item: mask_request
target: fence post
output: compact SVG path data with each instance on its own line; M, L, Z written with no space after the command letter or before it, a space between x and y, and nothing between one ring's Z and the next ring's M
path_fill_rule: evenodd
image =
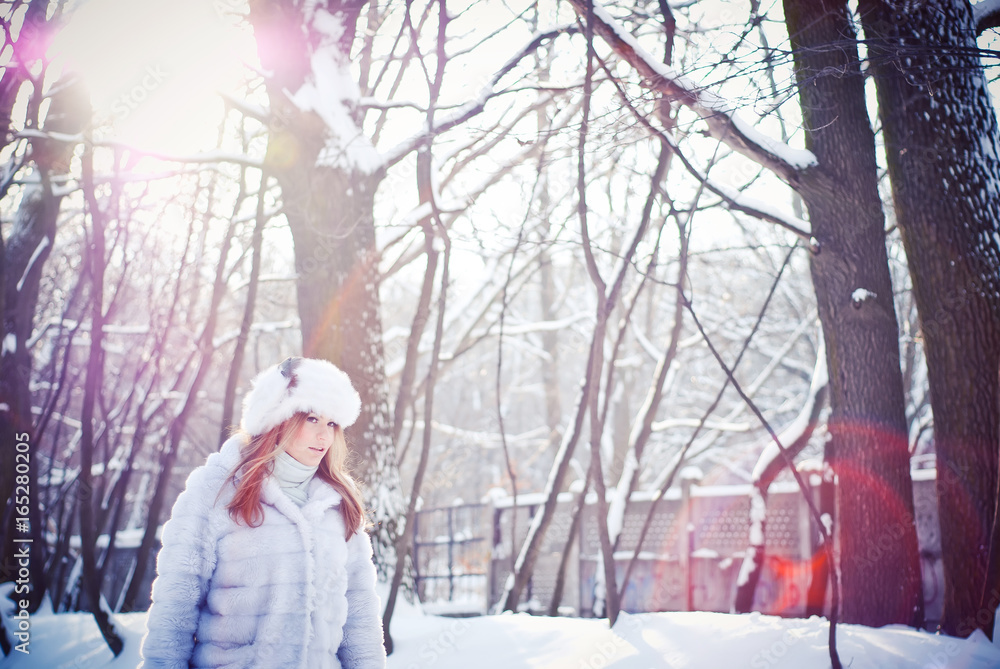
M449 601L454 601L454 578L453 557L454 541L455 543L453 520L453 507L448 507L447 512L448 536L448 569L449 591Z
M420 511L414 512L412 543L412 560L414 575L414 587L416 591L416 595L418 600L422 598L422 594L420 588L421 582L418 551L419 539L419 525Z
M680 471L681 485L681 500L679 536L679 560L685 586L685 602L687 611L693 610L693 583L691 561L691 555L694 550L694 527L691 500L692 486L702 480L703 476L700 468L689 466Z
M799 559L807 560L811 559L814 553L813 540L812 514L807 501L804 495L800 494L796 495L798 501L797 509L799 538ZM817 508L821 508L820 492L819 487L822 475L822 462L818 471L809 462L798 468L805 475L805 479L808 485L808 493Z
M531 613L530 603L533 597L533 580L534 576L532 571L532 574L527 581L526 588L525 610ZM527 507L528 511L527 516L526 525L529 524L537 511L538 505L531 505ZM514 555L518 552L516 548L512 548L512 555ZM516 520L516 514L517 508L514 507L515 514L512 518L512 520ZM512 574L513 572L513 565L516 558L515 556L512 560Z
M490 541L490 549L488 562L487 595L487 605L486 610L491 611L496 602L494 602L494 596L498 593L499 589L497 574L497 561L502 555L502 547L499 543L501 534L499 529L500 523L500 511L494 500L490 498L489 503L488 512L492 528L492 537Z
M483 531L483 541L487 543L486 566L486 584L484 596L483 609L486 613L490 613L493 605L493 596L495 584L495 576L494 559L495 545L492 540L496 534L487 531ZM495 516L496 510L492 498L488 504L484 504L479 513L479 521L483 527L491 527L491 522L495 522Z

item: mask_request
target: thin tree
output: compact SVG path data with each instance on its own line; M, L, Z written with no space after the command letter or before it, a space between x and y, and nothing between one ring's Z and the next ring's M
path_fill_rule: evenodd
M87 262L90 277L91 303L91 342L88 356L81 413L80 470L78 485L82 493L79 508L80 550L83 567L82 590L89 609L94 616L104 640L116 657L123 651L124 643L111 620L111 613L104 601L96 558L97 525L94 514L92 471L96 446L94 411L104 378L104 359L103 342L105 318L105 302L103 298L105 289L106 243L105 237L106 213L101 207L94 189L93 162L93 149L86 147L82 162L82 179L91 226Z
M785 467L789 466L784 454L779 451L773 441L765 444L752 474L752 489L750 497L750 542L737 581L737 589L733 605L734 613L748 613L753 610L754 596L763 570L766 553L767 500L770 486ZM787 455L794 458L805 448L817 425L820 413L824 407L829 383L825 347L821 346L818 352L813 378L803 406L796 418L780 433L778 441L786 446Z

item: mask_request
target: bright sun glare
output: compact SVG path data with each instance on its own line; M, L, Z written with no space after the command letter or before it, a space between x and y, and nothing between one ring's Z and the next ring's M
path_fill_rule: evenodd
M74 12L65 29L56 38L49 52L55 68L78 71L90 90L97 125L109 128L112 138L141 150L179 155L209 148L216 144L222 101L219 93L236 89L243 77L245 63L256 59L251 40L233 25L232 13L239 3L202 0L86 0Z

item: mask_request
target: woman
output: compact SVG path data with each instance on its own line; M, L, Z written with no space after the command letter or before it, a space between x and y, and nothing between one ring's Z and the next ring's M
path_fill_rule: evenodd
M291 358L258 374L244 402L241 430L191 474L164 527L142 652L144 669L201 667L326 669L384 668L385 658L371 544L364 529L365 517L357 487L343 467L347 451L343 432L360 414L360 399L346 374L326 360Z

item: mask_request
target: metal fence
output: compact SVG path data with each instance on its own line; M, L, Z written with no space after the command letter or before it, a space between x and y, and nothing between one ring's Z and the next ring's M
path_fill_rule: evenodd
M737 577L749 539L749 485L701 486L689 482L669 492L657 503L650 528L624 594L622 609L632 612L672 610L729 611L735 594ZM460 615L485 612L498 601L533 514L544 501L540 494L518 496L516 508L511 499L496 499L491 503L420 511L414 548L417 587L423 603L432 610ZM818 533L801 492L794 483L776 483L770 489L766 530L767 555L753 608L769 614L796 616L804 615ZM569 551L560 612L571 615L594 615L594 586L600 552L594 495L587 500L577 532L570 538L571 512L578 499L572 492L559 495L557 508L522 600L525 609L539 614L549 610L563 552ZM923 571L926 612L929 625L940 617L942 569L933 469L913 472L915 511ZM619 584L654 499L650 494L636 493L628 506L615 556Z
M454 506L418 511L415 518L412 559L417 593L427 609L435 612L457 614L485 613L485 596L491 547L482 531L490 525L486 507L480 504L463 504Z
M650 528L621 605L629 612L672 610L729 611L735 592L735 583L749 539L749 486L699 486L694 483L670 490L657 504ZM484 614L498 601L535 511L545 500L541 494L518 495L516 508L511 498L494 499L491 504L467 504L417 511L413 548L415 587L426 611L452 615ZM753 607L766 613L794 616L803 614L811 576L811 564L818 534L802 496L795 484L773 484L768 501L767 556ZM521 599L524 609L540 614L549 611L562 554L569 551L560 612L567 615L593 616L595 578L600 550L593 493L587 501L577 531L570 537L571 513L579 497L572 493L561 493L531 579ZM927 626L932 627L940 618L943 594L943 576L934 469L913 471L915 515L921 559ZM635 493L628 507L616 553L616 566L619 584L653 500L648 493ZM134 564L134 551L121 539L103 589L110 603L116 602ZM151 560L144 579L150 583L155 573ZM148 604L148 587L144 587L140 605Z

